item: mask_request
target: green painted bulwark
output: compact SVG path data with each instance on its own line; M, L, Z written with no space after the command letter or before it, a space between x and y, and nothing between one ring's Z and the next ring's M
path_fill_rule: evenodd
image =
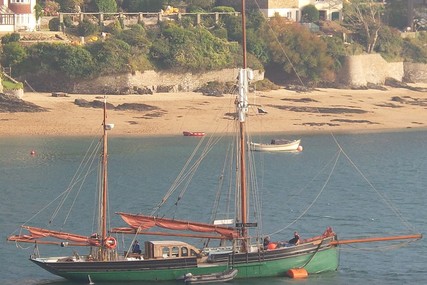
M197 266L190 266L186 268L181 268L159 267L159 269L144 269L143 261L141 261L141 265L138 269L138 265L134 263L131 268L120 264L122 262L115 262L113 266L108 267L101 264L98 270L94 269L89 270L53 269L49 265L35 262L40 266L54 274L58 275L70 280L79 281L87 281L89 275L93 282L119 281L123 282L130 281L174 281L178 279L182 279L185 274L190 273L194 275L214 273L224 271L230 267L227 262L222 263L200 264ZM286 276L286 272L290 269L295 268L305 268L309 274L313 274L337 270L339 263L339 251L337 247L333 246L323 250L299 255L293 255L289 257L272 260L263 260L260 255L260 260L253 262L233 264L232 267L239 270L236 278L241 279L250 278Z

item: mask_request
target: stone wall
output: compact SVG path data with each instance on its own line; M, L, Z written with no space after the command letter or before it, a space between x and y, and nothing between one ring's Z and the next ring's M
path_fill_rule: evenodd
M91 94L120 94L141 93L134 90L144 90L148 92L164 92L193 91L198 88L211 81L226 82L235 82L238 74L238 69L226 69L218 71L212 71L204 73L177 73L157 72L152 70L143 72L136 72L133 74L125 74L113 76L106 76L74 83L72 90L67 91L72 93ZM367 54L347 57L341 70L338 74L337 82L349 86L365 86L369 83L373 84L384 85L386 78L392 78L398 81L413 82L427 82L427 65L423 64L396 62L388 63L378 54ZM254 81L256 81L264 79L264 72L258 71L254 71Z
M411 63L407 62L409 63L404 63L404 79L406 82L423 83L427 83L427 64L417 63Z
M378 84L384 84L385 80L387 77L402 81L404 73L403 64L402 62L390 63L386 62L379 54L368 54L364 55L346 56L345 62L342 68L342 72L339 72L338 81L346 85L359 86L365 86L369 83Z
M92 94L102 93L109 94L125 94L132 93L132 90L141 89L151 90L153 92L165 92L192 91L211 81L226 82L235 82L238 75L238 69L225 69L218 71L212 71L204 73L175 73L157 72L152 70L141 72L136 72L133 74L125 74L113 76L105 76L90 80L81 81L75 83L73 88L72 93ZM256 81L264 79L264 72L260 71L254 71L254 81Z

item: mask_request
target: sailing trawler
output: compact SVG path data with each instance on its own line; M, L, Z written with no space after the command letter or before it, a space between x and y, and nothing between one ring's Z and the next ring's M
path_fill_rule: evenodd
M260 217L252 217L250 193L254 186L250 181L254 169L250 166L247 149L248 145L246 126L248 107L248 86L253 72L247 68L246 60L245 1L242 0L243 65L238 74L238 95L235 101L237 132L237 158L229 160L234 162L236 171L234 201L236 205L235 217L231 219L214 219L210 222L191 221L165 217L154 211L148 215L121 212L117 213L127 225L123 227L107 228L108 204L108 132L112 129L112 125L106 123L106 99L103 110L103 131L99 156L101 163L99 190L98 227L96 233L76 234L26 225L21 227L29 233L10 236L8 241L33 243L36 249L30 260L42 268L54 274L70 280L85 282L140 281L168 281L186 278L190 273L196 276L225 273L231 269L238 271L233 278L253 278L283 276L288 273L292 277L338 270L339 262L339 243L364 242L364 240L340 241L332 228L318 229L319 234L292 244L270 243L264 234L258 232ZM146 240L141 254L119 249L117 234L160 236L166 239L160 240ZM70 256L40 257L38 247L45 244L73 247L88 247L87 255L75 254ZM368 241L380 240L419 239L422 235L409 235L367 240ZM203 239L207 241L202 249L184 240L193 239ZM220 247L208 247L210 240L219 240ZM155 208L160 208L168 198L167 194Z

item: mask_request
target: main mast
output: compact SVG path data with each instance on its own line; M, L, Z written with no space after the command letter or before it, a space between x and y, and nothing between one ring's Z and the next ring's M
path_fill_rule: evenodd
M105 250L104 246L107 236L107 207L108 189L107 168L108 156L107 158L108 153L107 144L108 140L107 139L107 130L106 120L107 116L106 111L106 99L104 96L104 105L103 110L104 114L103 121L103 141L102 164L102 181L101 196L100 215L100 219L101 241L103 245L101 248L101 259L105 260Z
M242 56L243 66L239 73L239 96L237 104L240 132L239 136L240 142L240 166L241 210L241 234L243 239L242 250L247 251L248 242L248 235L246 227L247 221L247 192L246 169L246 161L245 126L246 115L248 107L247 93L248 91L248 83L246 55L246 25L245 0L242 0L241 4L242 26L242 49L243 51Z

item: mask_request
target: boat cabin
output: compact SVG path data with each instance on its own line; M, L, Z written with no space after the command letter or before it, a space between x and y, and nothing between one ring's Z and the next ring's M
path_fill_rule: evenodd
M150 258L158 259L163 258L169 258L190 257L196 257L200 251L200 250L195 247L183 242L177 241L145 241L145 252L144 257L149 259Z

